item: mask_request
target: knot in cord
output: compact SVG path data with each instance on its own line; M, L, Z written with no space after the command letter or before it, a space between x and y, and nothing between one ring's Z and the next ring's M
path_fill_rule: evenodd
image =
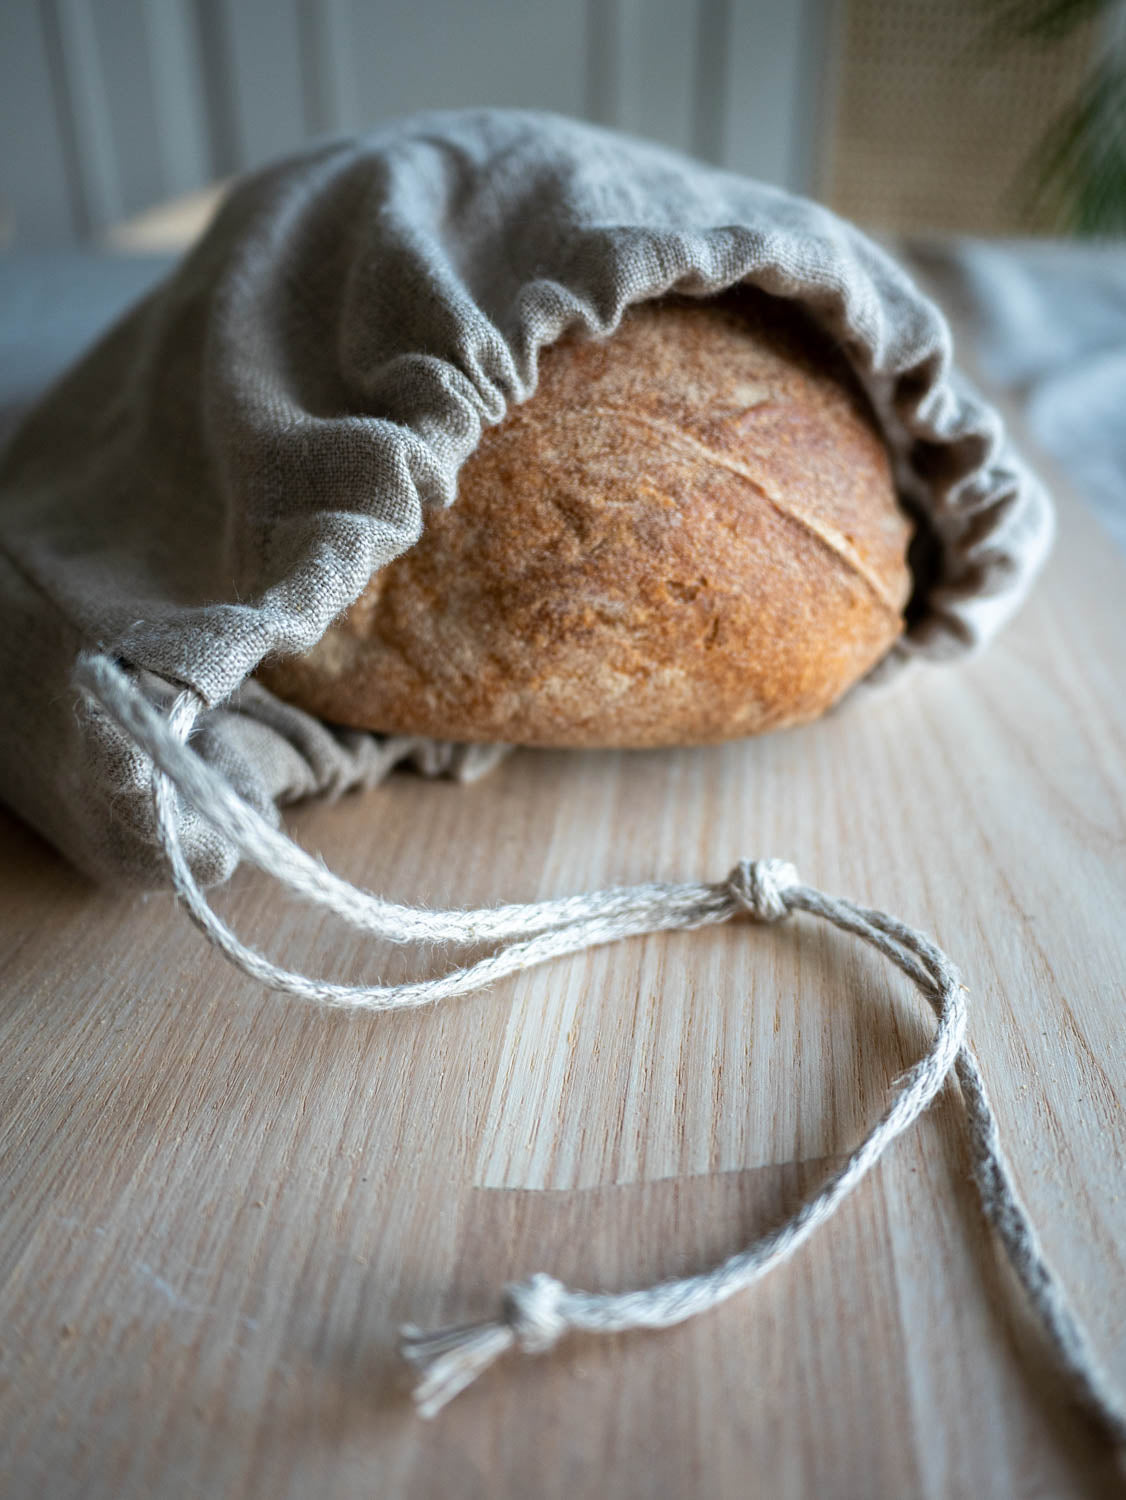
M537 1273L524 1282L511 1284L505 1289L503 1301L503 1317L521 1349L527 1353L545 1353L551 1349L568 1328L568 1321L562 1309L568 1291L563 1284L549 1274Z
M758 860L741 860L728 875L727 886L734 899L757 920L763 922L774 922L788 916L790 908L784 893L801 883L796 867L788 861L772 858Z

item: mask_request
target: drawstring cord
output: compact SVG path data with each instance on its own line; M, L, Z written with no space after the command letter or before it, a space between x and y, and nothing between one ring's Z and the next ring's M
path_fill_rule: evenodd
M86 653L76 668L75 684L153 760L153 793L158 829L177 891L195 925L242 971L272 988L324 1005L375 1010L406 1009L470 992L547 960L624 937L721 923L742 912L767 924L803 911L863 940L910 977L938 1020L927 1052L905 1075L891 1104L846 1162L789 1220L709 1271L618 1294L576 1291L541 1273L506 1288L494 1319L426 1333L410 1325L402 1329L402 1352L422 1376L414 1394L421 1414L430 1418L508 1349L545 1353L568 1331L608 1332L667 1327L707 1310L746 1288L796 1251L833 1212L888 1148L935 1099L953 1069L966 1107L974 1178L984 1214L992 1225L1077 1401L1126 1453L1126 1408L1111 1386L1045 1255L1013 1181L979 1068L966 1042L965 988L952 962L928 937L885 913L804 886L792 864L774 859L741 862L717 884L655 883L604 890L556 900L467 911L434 911L394 904L343 881L260 816L187 742L204 704L191 689L181 692L166 715L153 706L118 663L102 653ZM434 979L393 987L336 985L282 969L241 941L211 909L192 874L178 837L176 793L183 797L249 860L299 894L360 929L397 943L506 944L490 956Z

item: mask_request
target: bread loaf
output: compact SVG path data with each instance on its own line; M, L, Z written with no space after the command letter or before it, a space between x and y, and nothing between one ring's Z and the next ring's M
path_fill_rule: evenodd
M742 291L715 301L673 298L629 308L615 334L603 341L567 337L541 352L537 391L488 431L461 471L456 505L430 517L418 545L373 578L357 602L307 655L266 664L258 675L279 695L336 724L459 741L496 741L528 745L637 747L722 741L812 719L833 703L887 651L901 631L911 581L906 556L910 527L897 502L884 443L846 362L791 303Z

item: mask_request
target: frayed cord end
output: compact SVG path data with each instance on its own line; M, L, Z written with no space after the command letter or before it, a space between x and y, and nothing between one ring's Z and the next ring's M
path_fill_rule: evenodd
M403 1356L422 1375L413 1392L413 1399L421 1417L432 1419L444 1406L469 1385L490 1365L515 1344L515 1335L507 1323L487 1322L428 1333L412 1325L404 1325L400 1331L400 1350Z
M476 1324L456 1325L428 1333L410 1324L400 1329L400 1353L422 1375L412 1395L421 1416L430 1419L502 1355L517 1345L524 1353L543 1353L551 1349L569 1326L564 1307L568 1289L552 1277L541 1273L506 1288L499 1318Z

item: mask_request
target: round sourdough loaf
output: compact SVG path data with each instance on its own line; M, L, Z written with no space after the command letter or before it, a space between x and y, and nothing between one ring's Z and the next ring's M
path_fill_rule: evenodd
M333 723L386 732L541 746L639 747L721 741L809 720L822 713L884 655L900 633L911 581L906 555L911 528L897 501L884 442L846 361L800 310L783 300L744 290L715 300L671 298L630 307L614 335L601 341L568 337L541 351L537 390L484 435L460 473L456 505L430 516L420 542L372 579L354 606L305 655L265 664L258 675L278 695Z

